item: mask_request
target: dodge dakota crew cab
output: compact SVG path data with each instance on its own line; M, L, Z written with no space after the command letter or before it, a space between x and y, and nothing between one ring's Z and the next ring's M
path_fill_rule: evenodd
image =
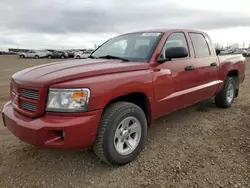
M217 56L218 52L214 48L210 39L206 33L192 30L156 30L138 32L121 35L110 39L93 52L89 58L84 60L71 60L37 66L15 73L12 77L10 85L11 101L6 104L3 109L3 117L4 125L18 138L28 143L42 147L59 149L78 150L93 148L97 156L103 161L112 165L123 165L133 160L142 150L146 140L148 127L152 125L155 119L164 115L211 97L215 97L215 104L220 108L229 108L239 93L239 86L244 81L245 73L245 58L241 55L231 55Z

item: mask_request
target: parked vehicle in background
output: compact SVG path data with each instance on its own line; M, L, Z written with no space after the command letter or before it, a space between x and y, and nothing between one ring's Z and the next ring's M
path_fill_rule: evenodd
M39 51L29 50L31 51L23 52L19 53L20 58L36 58L37 59L46 57L46 53L43 51Z
M228 49L226 50L221 50L220 55L231 54L232 54L237 50L233 49Z
M69 57L67 52L63 51L49 50L48 51L52 53L48 55L48 58L62 58L60 59L68 58Z
M52 55L52 52L48 51L49 50L44 50L45 56L45 57L49 57L47 56Z
M70 58L74 58L75 52L76 51L70 50L65 51L68 53L68 57Z
M244 57L250 57L250 49L248 50L246 50L243 54Z
M11 51L0 51L0 55L16 55L16 53Z
M106 42L90 55L89 59L76 61L67 61L39 66L21 71L13 75L10 83L11 93L11 101L5 104L3 111L3 121L5 126L16 136L25 142L47 148L66 149L84 149L93 148L97 156L103 161L112 165L123 165L135 159L142 150L146 142L148 126L152 126L157 118L214 96L217 107L228 108L232 105L240 90L240 85L245 79L245 58L241 55L230 55L216 56L220 51L215 51L210 38L206 33L192 30L156 30L125 34L113 38Z
M247 51L242 49L238 49L234 51L233 54L243 54Z
M89 57L91 55L92 51L87 51L81 52L81 51L77 53L76 52L74 58L79 59L85 59Z
M6 53L10 54L8 55L16 55L17 53L18 52L10 51Z
M91 53L95 50L91 49L87 49L83 52L91 52Z

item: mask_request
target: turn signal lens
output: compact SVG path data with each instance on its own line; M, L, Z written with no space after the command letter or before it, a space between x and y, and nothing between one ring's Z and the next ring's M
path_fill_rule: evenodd
M76 99L85 98L87 97L87 95L86 91L80 91L78 92L74 92L72 98L78 100Z

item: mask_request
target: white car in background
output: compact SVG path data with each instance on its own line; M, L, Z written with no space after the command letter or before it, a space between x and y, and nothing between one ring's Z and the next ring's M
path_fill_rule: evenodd
M35 51L31 50L27 52L23 52L18 55L22 58L33 58L37 59L46 57L47 55L46 51Z
M85 59L89 57L93 51L87 51L81 52L82 51L75 53L74 58L77 59Z
M250 57L250 49L248 50L246 50L243 54L244 57Z

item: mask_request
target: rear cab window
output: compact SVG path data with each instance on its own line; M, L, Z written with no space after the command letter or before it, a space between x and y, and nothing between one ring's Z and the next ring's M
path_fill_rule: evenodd
M207 57L211 56L211 51L210 51L208 43L204 35L200 33L189 33L190 38L192 42L193 47L195 55L195 57L199 58L203 57Z

